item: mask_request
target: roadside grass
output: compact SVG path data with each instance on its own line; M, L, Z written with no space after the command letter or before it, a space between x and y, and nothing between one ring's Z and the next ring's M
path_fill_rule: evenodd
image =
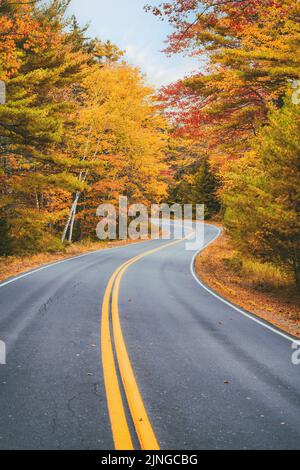
M196 261L196 271L200 278L211 288L235 304L267 320L293 335L300 337L300 294L296 289L292 276L270 263L266 263L242 257L230 244L229 238L224 232L217 240L199 255Z
M224 258L223 261L228 270L245 277L248 283L252 285L254 288L263 292L273 291L278 291L278 289L284 289L293 290L293 278L290 276L280 268L269 263L264 263L259 261L241 257L237 254L233 254L231 258Z
M254 261L249 259L243 259L243 272L258 290L267 291L272 290L278 291L278 289L285 289L292 290L294 289L293 282L293 278L281 269L269 263L263 263L258 261Z

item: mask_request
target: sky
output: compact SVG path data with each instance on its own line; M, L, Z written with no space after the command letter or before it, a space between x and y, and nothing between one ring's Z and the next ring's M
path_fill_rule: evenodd
M142 73L146 74L148 83L156 87L166 85L180 79L199 68L199 59L177 55L170 58L161 52L165 45L166 36L172 31L167 23L161 21L150 13L146 13L142 8L148 0L72 0L69 10L70 14L74 12L81 26L90 23L89 33L92 38L96 36L103 40L109 40L114 43L121 49L126 51L125 59L131 64L139 67Z

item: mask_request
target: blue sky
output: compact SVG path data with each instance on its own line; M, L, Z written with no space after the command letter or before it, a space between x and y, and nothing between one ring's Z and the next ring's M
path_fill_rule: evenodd
M126 58L130 63L139 67L147 76L148 83L157 87L167 84L185 76L199 67L199 59L176 55L169 59L161 50L165 47L164 41L171 29L166 22L162 22L151 14L144 11L143 6L148 0L72 0L69 11L75 14L81 25L90 23L90 36L97 36L103 40L110 40L126 51Z

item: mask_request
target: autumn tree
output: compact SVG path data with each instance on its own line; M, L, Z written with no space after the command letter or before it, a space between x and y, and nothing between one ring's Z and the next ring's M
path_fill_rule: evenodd
M225 185L222 192L222 198L226 209L225 214L225 225L229 231L235 245L242 253L265 260L279 263L294 274L296 285L300 290L300 224L299 220L300 206L300 105L295 105L289 97L282 108L278 109L273 108L269 115L269 123L260 129L257 137L253 143L253 150L236 163L231 165L225 179Z
M249 142L261 124L267 121L268 103L272 102L280 106L289 82L300 78L299 48L300 42L300 3L296 0L261 0L219 1L173 0L152 9L156 15L167 17L176 30L169 38L168 54L185 51L205 58L208 68L162 90L161 97L170 116L174 120L177 133L207 140L210 144L211 154L221 163L231 158L241 156L249 147Z
M152 97L153 91L143 83L143 79L138 70L124 63L106 63L103 68L97 63L89 72L82 83L86 94L76 122L78 122L77 135L81 142L74 151L81 154L84 162L90 166L86 171L77 173L78 180L88 182L89 190L76 192L63 234L63 241L67 236L70 242L73 238L73 231L76 213L79 206L78 222L76 229L77 233L94 234L96 223L95 215L97 206L103 202L117 203L120 195L128 196L130 202L158 202L166 193L166 186L163 172L165 168L163 161L166 138L163 130L166 126L164 120L160 115Z
M43 250L56 250L62 248L60 239L69 241L95 231L95 208L104 200L116 200L119 194L126 194L132 200L157 201L167 192L164 177L163 151L165 143L165 124L152 97L153 91L147 87L138 71L121 61L123 53L116 45L96 39L87 39L87 26L80 27L75 17L68 17L67 10L70 0L31 1L13 2L2 0L0 4L0 72L7 85L7 103L0 107L0 182L0 228L1 236L0 255Z
M81 76L87 60L86 54L71 41L64 15L68 2L53 1L45 5L37 6L32 5L28 15L33 22L38 24L38 33L44 32L43 40L35 43L34 47L24 46L30 31L26 31L25 39L18 31L16 43L20 62L14 73L9 69L9 79L7 79L7 104L0 107L1 147L1 216L8 231L9 245L14 252L47 246L51 249L51 232L63 208L56 203L58 196L66 197L67 192L82 188L77 179L68 170L68 166L77 164L69 156L64 154L66 130L71 112L76 103ZM16 11L16 22L21 18ZM54 248L58 245L53 237Z
M124 55L124 51L120 50L117 46L109 41L103 42L99 39L95 39L93 43L94 45L94 55L98 62L103 65L110 66L115 63L119 61Z
M172 203L187 204L203 204L205 205L205 216L207 219L217 214L220 210L220 203L218 193L220 183L209 161L207 150L203 144L198 144L188 139L174 138L169 140L167 164L171 172L171 178L169 184L169 197Z
M0 3L0 80L8 80L13 74L17 72L22 63L23 56L29 51L33 52L45 48L50 35L48 28L44 28L34 16L34 10L39 1L23 1L1 0Z

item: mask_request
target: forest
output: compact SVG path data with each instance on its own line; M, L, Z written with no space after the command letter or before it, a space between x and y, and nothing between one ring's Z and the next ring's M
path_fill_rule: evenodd
M173 126L172 132L177 139L187 139L197 151L201 161L208 165L211 175L203 178L203 167L198 171L199 158L181 172L175 190L184 196L200 189L200 198L207 203L213 195L212 211L220 210L221 219L233 245L239 254L239 263L244 259L257 260L264 265L269 263L293 277L296 287L300 289L300 133L300 2L296 0L257 0L219 1L175 0L157 5L148 5L146 9L173 26L174 32L168 38L166 53L172 55L180 52L206 57L206 69L161 89L159 98Z
M120 194L126 195L131 201L146 202L159 200L167 195L165 152L167 137L166 120L158 109L152 89L147 86L141 73L122 59L123 52L108 41L104 43L97 39L87 39L86 28L80 28L75 18L65 15L69 2L56 0L46 3L1 1L0 37L1 41L1 79L6 83L7 101L0 108L1 148L1 186L0 203L1 217L0 254L4 256L47 250L52 251L63 249L63 243L96 236L96 207L104 201L115 202Z
M67 14L69 0L15 2L0 0L0 80L6 83L7 102L0 106L0 257L6 257L47 251L60 252L68 244L96 237L96 207L103 202L116 203L120 195L126 195L131 203L206 203L206 218L217 218L222 223L241 259L251 259L275 266L300 288L300 109L300 3L296 0L176 0L146 5L144 10L171 24L174 32L167 38L166 55L184 54L205 57L205 68L157 91L148 86L142 72L125 61L124 52L111 42L89 37L88 29L79 25L76 18Z

